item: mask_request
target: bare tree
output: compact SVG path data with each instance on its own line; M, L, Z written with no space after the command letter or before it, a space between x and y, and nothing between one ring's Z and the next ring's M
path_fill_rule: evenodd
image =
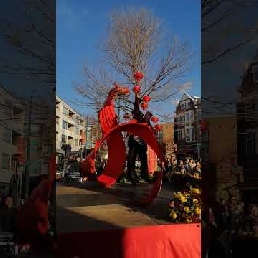
M166 31L157 17L153 13L146 9L136 9L131 8L124 11L119 10L112 13L106 40L101 46L103 57L102 62L103 66L95 70L86 65L84 72L86 80L84 84L75 86L80 96L83 96L83 101L87 103L98 107L102 105L103 101L115 78L119 78L119 82L125 85L132 86L135 82L132 75L137 71L143 72L145 76L141 85L142 91L142 95L150 95L154 102L166 101L181 91L184 90L177 80L183 77L189 67L190 61L192 54L186 42L181 43L177 38ZM125 110L130 110L133 99L131 96L117 100L117 105Z
M0 38L7 51L16 54L7 56L4 50L0 56L0 73L6 74L27 76L28 79L34 79L53 88L55 87L55 17L55 10L50 6L53 6L52 1L48 0L39 0L33 1L32 0L19 2L13 1L6 3L7 9L15 6L21 10L19 11L13 10L13 15L12 19L1 15L0 26Z

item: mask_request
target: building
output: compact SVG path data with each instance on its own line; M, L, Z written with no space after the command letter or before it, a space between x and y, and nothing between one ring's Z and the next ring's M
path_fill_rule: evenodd
M208 139L204 139L204 143L206 143L209 148L205 150L209 159L210 167L210 171L206 173L210 173L210 178L213 174L214 177L213 184L214 189L213 190L218 200L221 198L228 198L228 192L224 190L228 188L228 191L236 196L239 194L238 190L236 187L238 179L237 156L237 122L236 115L234 114L232 115L206 118L207 125L207 129L205 133L203 131L203 135Z
M163 123L162 125L162 129L159 135L162 139L160 139L161 143L162 143L164 155L169 158L170 157L175 154L176 146L174 142L174 123Z
M242 168L243 172L243 177L239 181L239 187L241 195L245 202L250 202L258 204L258 53L252 61L243 76L242 82L238 92L239 92L239 99L237 105L237 123L238 128L237 133L238 157L238 166Z
M200 108L201 101L200 97L192 96L186 93L184 93L176 107L174 122L174 136L175 142L177 146L177 155L178 159L184 159L188 157L196 159L200 159L200 155L201 133L200 129L201 113L201 106Z
M86 141L86 121L84 117L76 111L70 106L57 96L56 99L56 150L57 154L62 155L67 155L72 152L73 153L78 153L80 156L83 150Z
M0 183L8 184L15 170L14 163L14 159L17 154L19 154L18 158L21 164L25 164L25 133L24 120L25 122L24 108L20 100L14 96L9 92L0 86Z

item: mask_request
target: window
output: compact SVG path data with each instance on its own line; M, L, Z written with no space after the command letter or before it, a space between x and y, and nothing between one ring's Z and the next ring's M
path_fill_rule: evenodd
M190 123L194 122L194 112L193 111L189 111L189 121Z
M75 139L75 146L79 146L79 140L77 139Z
M61 142L64 143L66 143L66 137L63 133L61 137Z
M190 136L190 129L188 128L186 128L186 135L185 133L186 142L189 142L191 137Z
M67 107L63 107L63 114L67 116L69 115L69 109Z
M193 126L192 131L192 140L194 143L195 139L195 128Z
M256 154L256 148L255 144L256 146L255 137L256 139L255 135L255 132L248 132L245 136L245 154Z
M56 124L59 125L59 118L56 119Z
M258 70L254 71L254 79L257 84L258 82Z
M63 120L63 124L62 128L64 129L68 129L68 122L67 122Z
M3 129L3 131L2 140L6 142L7 143L11 143L12 136L12 132L9 128L4 126Z
M80 134L80 131L78 127L76 127L75 132L76 134Z
M249 102L245 104L245 117L247 121L251 121L255 119L255 102L254 100L250 100Z
M201 110L199 109L198 108L197 113L198 120L201 120Z
M10 170L8 169L10 169L11 161L11 156L7 154L4 154L3 152L2 157L2 169Z
M177 130L177 139L180 140L181 140L181 130Z
M189 121L189 113L187 111L185 114L185 122L188 123Z
M12 102L8 101L10 100L5 100L5 115L9 117L11 117L13 114L13 107Z
M185 139L185 134L184 130L181 130L181 138L182 140Z

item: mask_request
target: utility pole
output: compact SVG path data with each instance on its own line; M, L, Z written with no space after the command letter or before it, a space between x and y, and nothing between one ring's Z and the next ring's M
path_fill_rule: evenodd
M25 201L27 200L29 195L30 179L30 151L31 145L30 141L31 131L32 113L32 101L33 97L32 96L30 97L29 110L28 124L27 137L26 155L26 161L25 178Z

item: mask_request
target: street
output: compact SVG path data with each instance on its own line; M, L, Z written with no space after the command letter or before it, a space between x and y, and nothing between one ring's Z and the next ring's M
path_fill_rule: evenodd
M56 221L57 233L69 232L90 231L106 229L135 227L147 225L168 224L167 216L169 200L172 198L173 192L170 185L163 185L161 192L154 202L148 207L134 207L128 202L134 198L138 199L143 193L147 192L152 185L141 183L135 187L134 187L127 183L117 184L110 188L100 189L96 189L91 183L79 184L73 183L75 184L65 185L58 184L56 189L57 197L57 210Z

